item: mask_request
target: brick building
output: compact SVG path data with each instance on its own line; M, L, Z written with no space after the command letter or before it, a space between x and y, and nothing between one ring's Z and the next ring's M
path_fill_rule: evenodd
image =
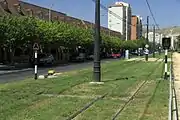
M35 5L25 2L18 0L0 0L0 16L11 14L11 15L20 16L31 16L36 17L40 19L46 20L59 21L67 22L67 23L79 26L86 28L93 28L94 26L94 24L87 21L86 21L68 16L64 13L59 12L57 11L51 10L51 14L49 14L49 9ZM60 60L61 62L63 58L64 60L62 61L67 61L68 59L67 57L61 48L54 48L54 46L50 49L55 49L53 50L58 61L60 57L61 58ZM0 63L3 61L7 61L8 59L9 52L4 48L0 48ZM121 34L118 32L113 31L108 29L109 28L101 27L101 31L107 34L111 33L111 35L121 37ZM62 52L59 52L60 51ZM22 56L21 57L22 59ZM65 57L62 57L63 56Z
M8 14L18 15L31 16L38 17L40 19L49 20L49 9L35 5L25 2L17 0L1 0L0 3L0 16ZM87 21L76 18L74 18L70 16L68 16L64 13L63 13L56 11L51 10L51 17L50 15L51 20L63 21L65 22L79 26L85 27L93 27L94 25L94 24ZM107 35L110 31L112 33L110 34L121 37L121 34L118 32L107 29L109 28L101 27L101 29L103 32L107 32Z
M142 36L142 21L140 17L138 16L133 15L131 21L132 19L131 24L132 22L131 31L131 40L136 40L141 38Z

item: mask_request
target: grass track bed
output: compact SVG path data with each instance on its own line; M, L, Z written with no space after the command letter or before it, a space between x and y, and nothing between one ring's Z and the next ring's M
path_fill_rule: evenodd
M16 120L19 116L19 120L25 120L23 119L32 120L62 120L73 114L76 111L80 109L95 98L104 94L109 93L104 99L99 100L89 108L85 111L76 117L76 119L83 120L93 120L98 118L98 120L104 120L112 118L112 116L131 94L140 83L145 80L151 81L158 79L162 76L162 62L137 62L133 61L129 62L123 61L113 61L115 62L107 63L102 65L102 79L104 83L103 85L92 85L88 83L92 80L92 68L88 68L83 70L79 70L63 73L63 75L58 78L53 79L39 80L35 81L31 79L23 81L13 83L3 84L0 85L0 118L3 118L3 120ZM161 92L154 95L154 99L148 104L152 104L152 106L148 107L142 118L145 119L149 116L147 113L158 109L158 100L165 102L168 98L162 97L164 98L158 97L158 94L167 95L167 83L162 84ZM160 106L162 107L162 113L165 113L166 107L167 102ZM147 76L153 71L155 72L151 76ZM155 69L159 66L158 70ZM141 100L139 97L137 100ZM151 114L151 117L155 114ZM158 117L158 112L156 114ZM144 101L145 100L147 102L145 97ZM159 86L161 86L161 82ZM151 90L148 91L151 92ZM136 102L139 103L139 101Z

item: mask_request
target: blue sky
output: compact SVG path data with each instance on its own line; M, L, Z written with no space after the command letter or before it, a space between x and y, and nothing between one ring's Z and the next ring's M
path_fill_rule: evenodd
M93 0L23 0L23 1L35 4L41 6L49 8L52 5L50 4L54 4L53 8L52 9L65 13L69 15L92 22L94 22L94 10L95 4L91 1ZM149 0L149 4L150 4L155 17L158 24L159 24L161 28L163 27L176 26L180 25L180 8L179 10L180 4L180 0ZM122 0L131 4L132 9L132 13L136 15L139 15L143 17L143 23L147 22L146 21L146 16L151 14L150 13L146 4L145 0ZM106 27L107 27L107 13L105 10L101 10L102 17L101 18L101 24ZM114 4L114 3L119 0L101 0L101 3L106 6L108 6ZM150 23L152 24L154 23L152 19L150 19Z

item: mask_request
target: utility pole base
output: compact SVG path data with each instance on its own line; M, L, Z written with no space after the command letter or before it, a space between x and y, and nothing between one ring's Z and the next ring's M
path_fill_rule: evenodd
M101 85L105 83L103 82L90 82L90 84L92 84Z
M145 55L145 60L148 61L148 54Z
M35 74L34 79L37 80L38 76L39 75Z
M165 81L166 80L168 79L167 72L165 72L164 77Z

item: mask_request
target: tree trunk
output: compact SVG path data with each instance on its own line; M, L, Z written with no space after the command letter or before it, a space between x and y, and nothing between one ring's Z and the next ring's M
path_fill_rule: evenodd
M59 63L59 48L57 48L56 51L56 59Z
M51 54L51 47L48 47L48 53Z
M0 47L0 64L3 60L2 49Z
M13 65L14 63L14 57L15 49L10 48L10 64Z
M3 54L4 52L3 56L4 54L3 59L3 63L6 64L7 62L7 52L5 46L3 49Z

